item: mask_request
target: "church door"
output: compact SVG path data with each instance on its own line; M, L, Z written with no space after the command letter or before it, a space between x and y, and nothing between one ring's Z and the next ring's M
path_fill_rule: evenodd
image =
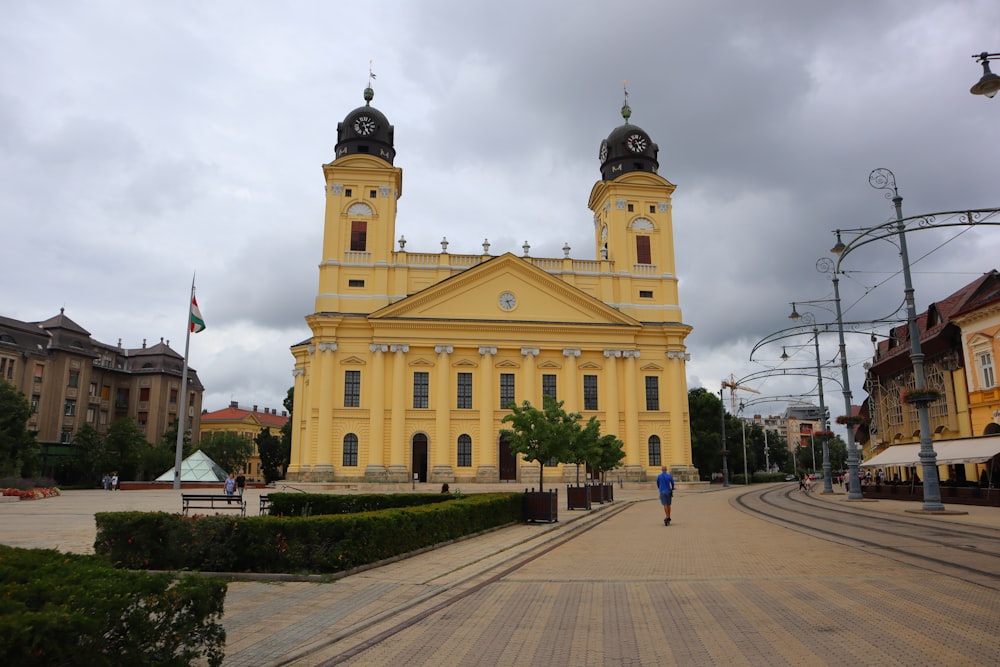
M511 450L506 438L501 437L499 443L499 477L500 481L516 481L517 477L517 457Z
M427 482L428 476L428 444L426 434L414 434L412 441L411 475L417 475L417 481L422 482Z

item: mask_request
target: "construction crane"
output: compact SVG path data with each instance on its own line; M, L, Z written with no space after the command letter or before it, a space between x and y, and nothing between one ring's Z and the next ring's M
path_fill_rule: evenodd
M721 386L729 389L731 400L731 409L730 414L736 415L736 404L735 393L737 390L746 391L759 394L760 392L750 387L738 384L733 374L730 374L729 379L722 381Z

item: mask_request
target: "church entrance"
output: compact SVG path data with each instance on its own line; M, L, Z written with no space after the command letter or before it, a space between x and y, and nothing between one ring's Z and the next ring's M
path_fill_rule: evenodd
M413 436L412 443L411 468L411 475L416 475L419 482L427 482L428 476L428 443L426 435L417 433Z
M506 438L501 436L499 443L498 459L499 463L499 477L500 481L516 481L517 477L517 457L511 450Z

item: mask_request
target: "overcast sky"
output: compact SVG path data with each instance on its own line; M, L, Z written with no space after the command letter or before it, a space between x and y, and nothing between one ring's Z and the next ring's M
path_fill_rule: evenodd
M567 241L575 258L594 259L589 192L599 177L598 144L621 122L622 80L627 80L633 122L659 144L660 174L677 185L673 210L681 304L689 335L688 385L718 392L722 378L741 377L779 363L780 345L749 354L757 340L788 326L789 302L831 298L831 281L814 267L834 243L832 229L879 226L893 215L892 204L868 184L869 173L880 166L894 170L906 215L999 205L1000 100L968 94L983 70L970 55L1000 49L1000 4L993 0L756 0L637 0L623 4L589 1L166 2L71 1L5 2L0 30L0 210L3 232L0 315L36 322L64 311L98 340L133 348L165 338L182 354L191 274L208 330L192 337L190 360L205 386L204 407L215 411L231 402L278 408L292 382L290 346L307 338L318 282L324 205L322 164L333 160L337 122L361 104L370 62L376 75L374 104L395 125L396 165L405 172L396 226L414 252L437 252L445 236L451 253L479 253L486 237L493 253L516 252L527 239L534 257L560 257ZM918 311L999 265L1000 228L909 234ZM901 305L903 289L898 251L886 242L845 258L842 285L847 320L883 317ZM861 364L871 357L870 333L848 338L855 404L864 400ZM767 378L746 383L766 396L816 392L814 379ZM808 337L788 340L791 367L815 364ZM844 413L839 385L825 385L833 416ZM836 355L836 335L820 336L824 364ZM825 303L813 308L818 322L830 321ZM781 411L783 403L748 408L748 412Z

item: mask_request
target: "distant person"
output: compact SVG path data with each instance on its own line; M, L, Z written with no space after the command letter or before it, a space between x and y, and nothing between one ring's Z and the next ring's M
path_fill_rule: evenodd
M441 493L447 494L450 493L450 489L449 484L446 482L442 484Z
M808 493L809 489L807 481L807 477L804 472L799 479L799 484L798 491Z
M669 526L671 522L671 513L672 497L675 486L673 477L667 470L666 466L662 466L660 475L657 478L657 485L659 493L660 501L665 513L664 525Z
M246 477L243 470L240 470L239 474L236 478L236 486L238 495L242 498L246 484Z
M111 491L115 491L119 489L119 477L117 472L114 472L111 477Z
M227 503L231 503L236 489L236 482L235 477L233 473L230 473L225 481L225 492L227 496Z
M112 489L110 488L111 482L111 478L109 474L105 472L103 475L102 480L103 489L106 491L110 491Z

